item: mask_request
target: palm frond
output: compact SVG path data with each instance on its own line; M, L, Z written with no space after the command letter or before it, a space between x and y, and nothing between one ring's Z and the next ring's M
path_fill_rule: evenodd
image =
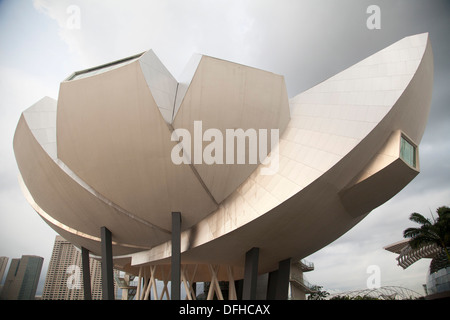
M439 219L450 219L450 208L445 206L441 207L439 207L436 211L436 212L438 215Z
M426 237L432 239L438 239L440 238L439 233L436 232L435 228L431 227L423 227L419 228L409 228L405 229L404 233L404 237L407 238L412 238L421 236Z
M421 229L419 228L408 228L404 230L403 234L404 238L412 238L421 233Z
M421 225L432 225L431 221L430 220L426 218L422 215L418 213L412 213L409 219L412 221L417 223Z
M440 242L439 238L432 237L426 236L417 236L415 237L410 239L409 244L411 247L411 248L415 249L428 245L435 244L438 246L440 246Z
M433 221L424 217L424 216L418 213L412 213L410 216L410 220L421 225L417 228L408 228L403 231L404 238L409 238L409 244L411 248L416 249L427 245L434 244L444 249L450 259L447 248L450 244L450 207L439 207L436 211L438 216L436 219L432 214Z

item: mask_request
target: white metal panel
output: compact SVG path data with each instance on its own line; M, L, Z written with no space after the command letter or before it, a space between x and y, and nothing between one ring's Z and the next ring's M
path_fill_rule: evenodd
M160 261L170 256L170 241L164 243L166 235L157 232L149 239L149 227L130 216L148 220L161 228L170 223L167 214L174 208L186 214L186 227L193 226L182 233L183 258L189 261L210 261L232 264L241 263L245 252L252 247L263 247L260 263L261 272L275 269L278 261L290 257L307 255L336 239L360 221L367 212L358 212L352 217L344 207L338 194L374 160L393 130L401 130L418 145L423 134L431 100L433 69L432 50L427 34L405 39L335 76L291 100L292 117L279 143L280 169L272 176L263 176L259 165L241 180L237 179L225 186L233 191L217 207L209 193L210 179L226 177L227 172L202 171L201 167L174 166L170 159L170 150L175 143L169 143L170 131L160 113L146 81L140 63L132 63L95 76L62 84L58 105L57 126L59 156L72 172L105 198L125 209L128 215L94 197L45 153L35 141L51 141L46 130L46 120L40 121L36 115L29 114L31 124L42 123L42 128L35 126L36 135L27 129L22 118L16 131L14 146L20 170L30 192L44 211L66 226L93 236L103 224L110 225L117 242L135 245L153 244L157 246L139 257L147 257L139 263ZM258 113L258 108L250 108L237 115L224 108L224 101L239 101L233 94L250 89L241 78L217 86L214 77L221 76L231 80L230 70L253 79L265 74L250 68L231 64L204 57L200 61L175 119L181 127L201 119L210 126L254 127L269 116ZM254 94L249 100L257 101L262 86L258 82L249 93ZM266 90L261 94L264 98L276 96L277 90ZM281 121L290 118L288 112L279 116ZM213 85L207 89L196 83ZM213 63L203 69L206 60ZM404 187L400 178L396 187ZM411 73L405 76L397 74L404 71ZM264 120L260 126L268 128ZM77 240L76 232L70 235Z
M165 121L170 124L172 122L172 118L177 90L177 82L174 78L157 57L152 50L149 50L139 58L139 62L146 81L154 99Z
M202 54L193 54L192 56L186 65L182 73L178 78L178 82L179 81L177 90L175 106L172 121L176 116L182 103L188 89L194 76L200 62L202 58Z
M386 87L366 88L367 95L361 105L367 107L365 112L375 109L375 113L356 118L348 109L355 110L356 106L345 104L346 96L339 105L341 110L331 119L330 107L325 114L315 113L314 106L323 104L324 100L308 91L291 100L292 117L279 145L280 153L280 170L273 176L261 176L259 169L255 170L246 181L221 204L218 210L197 224L195 236L186 231L182 239L189 242L189 247L200 250L185 251L185 256L193 260L207 254L211 261L242 261L245 252L239 248L259 247L271 253L260 257L259 267L261 272L275 270L278 261L295 256L303 257L326 245L344 233L361 220L369 212L358 212L359 218L352 217L343 206L338 194L380 151L393 130L404 130L415 141L420 140L430 106L432 75L432 51L427 37L419 36L423 40L420 44L422 58L416 65L415 71L408 75L409 80L404 79L401 92L396 92L397 99L391 99L392 105L380 105L376 97L384 97ZM344 79L350 74L354 77L372 77L373 72L359 65L356 72L351 68L329 80ZM142 254L156 261L170 255L165 244ZM382 56L368 59L374 65L385 62L384 57L397 61L397 54L382 54ZM328 123L332 130L321 127L322 122ZM335 155L323 163L321 158L328 158L331 154ZM388 74L390 68L379 68ZM302 113L310 115L306 122ZM340 91L339 86L327 86ZM410 42L409 37L399 42ZM393 181L384 180L391 186ZM331 109L337 105L331 104Z
M23 112L23 115L31 131L38 142L52 159L57 159L56 136L56 117L57 101L49 97L45 97Z
M275 74L203 55L174 120L173 129L187 129L194 138L203 140L202 133L209 129L217 129L221 133L224 149L226 144L226 131L240 129L244 131L255 130L260 138L258 129L265 129L269 137L272 129L279 130L279 136L283 133L289 120L289 111L287 93L283 77ZM255 170L262 159L254 164L247 160L245 164L236 164L237 160L226 163L226 150L223 150L222 157L223 164L217 165L204 164L201 154L199 162L192 161L195 169L217 203L221 203L229 195ZM193 138L190 145L183 146L192 152L202 153L208 142L204 142L201 149L194 150ZM195 133L194 121L201 121L202 132ZM198 61L194 58L191 67ZM267 151L270 152L270 144Z

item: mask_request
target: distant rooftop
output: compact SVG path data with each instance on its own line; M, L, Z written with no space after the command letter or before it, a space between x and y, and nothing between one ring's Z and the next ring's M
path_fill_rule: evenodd
M442 250L437 246L435 244L423 246L419 248L415 249L411 248L408 238L403 240L384 247L385 250L396 253L400 255L395 259L398 261L398 265L405 269L412 265L414 263L423 258L432 258Z

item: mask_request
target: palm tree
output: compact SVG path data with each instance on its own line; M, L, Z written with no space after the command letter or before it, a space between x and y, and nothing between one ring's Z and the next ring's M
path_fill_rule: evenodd
M325 299L330 293L324 290L321 289L323 288L322 286L314 285L310 288L313 289L310 291L312 291L308 297L308 300L325 300Z
M412 249L416 249L426 245L434 244L441 248L446 253L448 261L450 261L450 255L448 249L450 246L450 208L445 206L437 208L436 212L438 216L437 218L432 217L433 221L418 213L412 213L409 219L421 225L419 228L407 228L404 232L404 238L410 238L409 243Z

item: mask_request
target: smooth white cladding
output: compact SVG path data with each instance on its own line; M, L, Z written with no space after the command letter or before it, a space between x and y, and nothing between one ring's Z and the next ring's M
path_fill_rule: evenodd
M260 129L270 130L279 129L279 136L283 133L289 121L289 104L284 78L280 75L216 58L202 55L201 59L192 59L187 79L190 83L174 119L172 125L174 129L185 129L200 141L198 145L202 144L202 132L196 133L195 123L200 119L205 133L211 133L210 129L216 129L221 132L221 136L225 138L227 132L241 129L244 133L255 129L259 136ZM199 177L213 197L216 202L220 203L227 197L253 173L259 164L249 161L241 165L232 165L239 161L229 161L229 156L236 156L237 152L233 155L228 149L226 144L223 144L223 164L217 165L209 165L201 161L202 152L191 152L192 156L197 156L191 162ZM206 140L214 140L213 145L205 143L201 148L217 145L216 141L210 137ZM185 141L181 141L185 150L192 148ZM246 155L250 156L252 150L247 150ZM181 101L181 92L176 99ZM272 150L267 149L268 154ZM259 137L258 141L264 140Z
M190 59L186 65L182 73L179 77L179 81L178 85L176 98L173 116L172 120L174 119L182 103L191 82L199 65L202 58L202 54L194 54Z
M421 129L424 125L430 108L433 72L433 60L431 46L427 34L405 38L290 100L291 118L279 144L280 170L274 175L262 176L259 167L228 197L221 204L217 211L211 214L195 226L195 234L200 236L194 240L189 237L194 228L184 232L188 254L194 255L192 248L202 248L202 252L208 252L206 259L223 259L223 252L232 245L250 247L263 245L271 255L270 261L274 263L282 259L276 260L284 251L284 256L306 256L333 241L360 221L369 211L385 202L386 198L358 211L359 216L355 219L343 205L339 194L374 158L394 131L404 132L418 143L423 133ZM170 256L169 243L165 243L147 252L133 255L133 264L157 262ZM369 194L394 182L386 178L378 184L370 185ZM402 189L408 182L398 178L396 188ZM183 112L184 105L175 119L175 124ZM325 234L317 231L328 229Z
M264 247L270 254L263 256L259 267L266 271L288 256L306 256L336 239L359 222L362 216L385 201L372 201L365 211L358 205L354 215L343 205L340 193L374 160L380 168L377 156L392 132L403 132L418 147L424 130L431 100L433 69L431 45L426 35L418 35L401 41L288 101L283 76L206 56L196 55L178 84L150 51L131 63L117 64L118 68L80 79L61 82L57 116L58 159L52 162L43 147L46 142L53 143L54 137L45 130L53 120L34 111L47 112L44 107L31 109L19 121L14 140L16 158L26 186L35 201L53 220L46 219L49 224L69 240L98 254L98 229L107 223L115 238L114 248L116 256L148 249L138 258L145 263L164 263L170 256L170 212L179 211L183 214L182 250L193 263L219 261L231 264L241 260L245 248ZM171 133L178 129L190 129L200 119L204 129L243 129L280 129L279 170L272 175L262 175L263 165L244 166L209 165L196 165L175 166L170 156L176 141L170 141ZM396 188L405 187L405 174L396 167L398 163L409 171L414 170L399 159L390 167L401 178L395 180ZM392 182L385 179L378 184L367 183L370 194ZM400 144L399 138L395 147L398 155Z
M147 84L158 107L165 121L170 124L172 121L174 110L175 100L177 93L178 82L175 79L161 62L152 50L149 50L140 57L139 62Z
M24 117L30 130L38 142L46 152L53 160L57 160L56 131L56 121L57 101L49 97L45 97L23 112Z
M291 120L286 133L283 137L282 145L288 144L287 148L280 148L281 154L318 171L316 178L321 172L325 172L350 151L376 127L389 112L403 93L416 72L424 54L427 44L428 34L422 34L405 38L382 50L298 95L290 100Z

